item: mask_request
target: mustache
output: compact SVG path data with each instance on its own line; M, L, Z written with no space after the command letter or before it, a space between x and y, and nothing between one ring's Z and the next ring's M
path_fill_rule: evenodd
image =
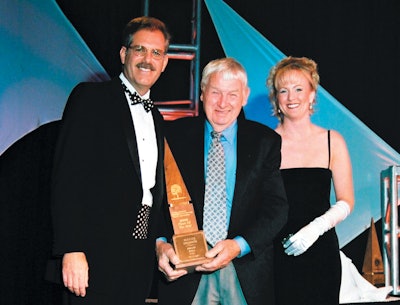
M141 62L136 65L138 67L136 68L150 69L151 71L155 71L155 68L151 63Z

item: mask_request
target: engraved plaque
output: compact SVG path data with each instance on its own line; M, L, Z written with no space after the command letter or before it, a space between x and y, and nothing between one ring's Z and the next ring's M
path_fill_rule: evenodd
M175 234L181 234L198 231L197 222L195 217L194 210L192 204L188 203L186 204L182 204L178 205L170 206L170 213L174 231Z
M205 257L205 253L207 252L207 245L203 231L197 231L197 232L175 235L173 237L173 242L176 253L182 262L174 267L177 269L181 269L183 268L189 271L193 271L196 266L207 262L211 260L211 259Z
M181 263L175 266L176 269L181 269L183 268L190 272L194 270L196 266L212 260L205 257L205 253L207 252L207 245L204 232L198 229L197 223L194 212L193 205L189 203L174 206L170 205L170 214L174 229L173 242L175 251L181 262Z

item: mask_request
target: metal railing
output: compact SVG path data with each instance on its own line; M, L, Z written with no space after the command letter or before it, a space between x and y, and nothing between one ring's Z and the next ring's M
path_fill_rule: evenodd
M155 103L166 120L172 120L180 117L193 116L197 116L199 112L200 80L201 75L200 66L200 54L201 32L201 10L202 0L192 0L191 25L191 40L189 44L170 44L168 52L168 56L170 60L179 60L190 61L189 82L189 99L179 100L181 99L165 101L155 101ZM147 16L150 14L150 0L143 0L143 14ZM171 6L173 6L175 2L171 1Z
M398 239L399 237L398 214L398 200L400 177L400 166L390 166L389 168L381 172L381 204L382 226L382 237L383 259L385 278L385 286L392 286L393 288L391 295L400 295L399 282L399 243Z

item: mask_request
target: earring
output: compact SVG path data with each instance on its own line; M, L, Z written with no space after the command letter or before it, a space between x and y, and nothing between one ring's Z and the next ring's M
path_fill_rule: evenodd
M313 103L310 103L309 108L311 111L313 108Z
M280 114L281 112L282 111L278 108L277 112Z

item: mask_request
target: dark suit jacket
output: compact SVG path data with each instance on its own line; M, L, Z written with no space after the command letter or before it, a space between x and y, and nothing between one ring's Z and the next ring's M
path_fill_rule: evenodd
M135 240L132 235L138 211L141 206L142 192L141 179L135 133L128 104L118 77L111 81L100 83L80 83L72 92L68 100L63 116L61 129L54 163L53 190L54 256L60 256L68 252L81 251L86 254L89 265L89 290L115 295L115 304L142 304L150 288L155 264L154 252L156 227L155 215L159 213L164 192L163 156L164 152L163 137L161 133L162 117L156 108L152 110L157 138L158 150L158 160L156 176L156 185L152 191L154 198L149 227L149 238L145 240Z
M238 119L236 180L230 221L227 239L241 235L249 244L253 252L243 257L234 259L234 263L243 292L249 305L274 304L273 273L273 239L286 222L288 206L279 168L281 159L280 151L281 137L269 128L261 124L240 118ZM189 118L173 122L166 130L167 139L193 202L199 227L202 228L205 184L204 171L204 118ZM159 287L159 304L177 304L182 305L191 304L197 289L201 274L192 273L170 283L161 280Z

